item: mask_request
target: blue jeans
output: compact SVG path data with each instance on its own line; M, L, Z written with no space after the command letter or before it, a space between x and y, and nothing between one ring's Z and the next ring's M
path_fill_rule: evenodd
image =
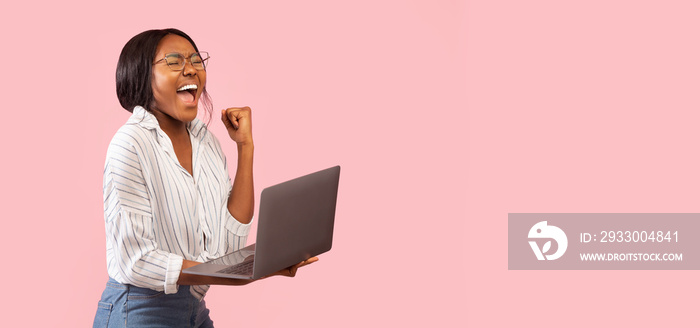
M190 292L189 286L179 286L178 292L174 294L167 294L147 288L142 288L120 283L110 278L99 302L93 325L93 328L100 328L152 327L213 328L213 323L209 316L209 312L203 299L200 303Z

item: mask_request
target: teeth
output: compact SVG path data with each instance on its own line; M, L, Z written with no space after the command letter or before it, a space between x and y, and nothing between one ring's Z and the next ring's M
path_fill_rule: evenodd
M177 89L178 92L192 89L197 89L197 85L191 84L183 86L181 88Z

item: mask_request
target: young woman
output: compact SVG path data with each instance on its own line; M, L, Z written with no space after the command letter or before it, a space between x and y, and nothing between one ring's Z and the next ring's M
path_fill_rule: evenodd
M148 30L133 37L123 48L118 62L116 76L117 94L122 107L133 114L112 140L107 152L103 184L108 271L109 280L100 300L93 327L213 327L203 298L211 284L244 285L250 281L197 276L181 273L183 269L237 250L245 245L254 209L253 168L253 147L251 111L248 107L233 107L221 111L221 119L238 150L237 170L232 184L229 177L226 159L219 143L203 122L196 118L200 101L211 115L211 102L206 90L206 63L209 57L206 52L200 52L193 40L185 33L176 29ZM276 273L280 275L294 276L297 268L318 260L313 258Z

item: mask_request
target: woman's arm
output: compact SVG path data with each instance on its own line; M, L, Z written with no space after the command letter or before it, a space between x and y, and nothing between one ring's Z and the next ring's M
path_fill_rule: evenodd
M196 275L184 273L181 270L179 278L177 282L178 285L245 285L254 281L252 280L236 279L215 277ZM182 269L183 270L201 263L195 261L183 260Z
M109 146L104 170L103 190L105 219L105 230L107 238L107 254L108 270L111 277L123 283L156 290L164 290L168 294L177 292L176 285L181 268L183 257L160 249L156 241L155 226L149 191L149 184L145 176L151 170L143 165L142 159L147 155L156 153L148 146L153 144L148 138L151 134L143 133L138 127L128 125L118 130Z
M309 259L287 268L281 270L272 274L256 280L242 279L226 278L205 276L188 274L181 272L177 284L182 285L235 285L237 286L246 285L252 282L278 275L290 277L294 277L298 269L299 268L318 261L318 257L313 257ZM182 269L185 269L201 263L187 260L183 260Z
M249 223L252 219L254 211L254 198L253 175L253 155L254 147L252 143L248 145L238 144L238 163L232 189L228 199L228 209L230 214L240 222L245 224Z
M222 120L232 140L236 141L238 152L238 159L236 172L232 188L228 200L227 206L230 213L235 219L244 224L249 223L252 219L254 211L253 163L254 148L252 136L252 132L251 111L249 107L243 107L239 108L233 107L222 111Z

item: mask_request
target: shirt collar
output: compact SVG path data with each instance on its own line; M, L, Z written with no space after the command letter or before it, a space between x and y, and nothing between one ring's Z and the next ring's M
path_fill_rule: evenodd
M128 119L127 124L133 124L138 125L146 129L150 130L159 129L159 124L157 120L153 114L147 111L144 107L140 106L136 106L133 110L131 117Z

